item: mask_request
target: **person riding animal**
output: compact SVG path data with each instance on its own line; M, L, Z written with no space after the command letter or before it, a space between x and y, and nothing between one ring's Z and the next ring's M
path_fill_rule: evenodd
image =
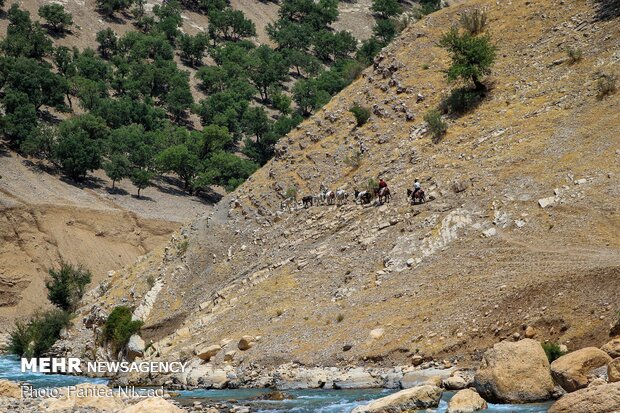
M414 199L416 196L417 192L421 190L421 185L418 179L415 179L413 187L413 191L412 196Z

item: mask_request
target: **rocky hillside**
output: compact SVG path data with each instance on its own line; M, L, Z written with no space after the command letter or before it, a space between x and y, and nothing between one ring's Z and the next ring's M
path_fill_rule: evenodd
M146 358L177 359L203 346L225 345L211 361L236 365L275 365L293 361L307 366L364 364L382 366L407 363L415 356L475 360L482 350L503 339L527 335L564 344L570 349L605 343L610 324L617 320L620 300L620 131L620 92L599 99L597 83L602 74L620 73L620 32L617 18L597 3L556 0L509 2L475 0L440 11L407 28L352 85L280 143L277 156L208 214L175 234L168 245L110 277L111 289L91 291L81 311L89 326L119 303L133 306L145 323L141 335L149 343ZM432 142L422 117L450 91L442 72L449 64L448 54L436 45L441 35L457 21L463 9L485 7L489 16L489 31L498 48L489 97L471 113L449 120L449 131L439 143ZM350 192L378 176L386 178L394 195L390 203L379 206L344 205L281 209L283 194L294 185L300 197L318 193L320 184ZM95 354L94 333L79 319L62 346L75 356ZM404 194L418 177L433 200L411 207ZM354 102L373 109L369 122L358 128L349 109ZM566 48L582 50L581 60L570 64ZM350 161L362 142L368 149L357 164ZM249 343L242 352L236 345L243 335Z

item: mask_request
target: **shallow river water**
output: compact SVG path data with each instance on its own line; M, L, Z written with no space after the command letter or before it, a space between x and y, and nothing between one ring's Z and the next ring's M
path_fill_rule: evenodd
M263 413L348 413L355 407L366 403L373 399L386 396L394 390L374 389L340 390L294 390L285 392L293 398L288 400L276 401L261 400L261 396L271 391L267 389L227 389L225 390L202 390L180 391L178 401L190 405L195 401L212 402L222 402L235 401L232 403L252 407L252 411ZM107 380L63 375L49 375L34 373L21 373L18 358L4 356L0 358L0 378L31 383L35 388L54 387L63 387L86 382L105 384ZM492 405L484 412L521 413L541 413L547 411L550 403L542 404L518 405ZM424 411L442 413L446 411L448 401L454 392L445 392L439 408Z

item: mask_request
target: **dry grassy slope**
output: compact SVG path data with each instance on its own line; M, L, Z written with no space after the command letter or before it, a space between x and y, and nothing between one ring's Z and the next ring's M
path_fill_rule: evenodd
M147 290L147 275L156 276L164 285L146 319L145 338L157 341L155 348L164 359L202 343L210 344L248 334L263 336L259 343L242 355L244 363L274 364L294 360L309 364L332 364L366 361L389 364L404 362L416 349L427 355L450 356L472 354L532 324L539 329L538 338L562 341L571 348L604 342L611 320L615 321L620 297L620 220L618 198L620 191L620 93L599 101L596 97L596 74L618 70L620 37L618 21L597 21L591 3L553 0L534 0L526 3L473 0L464 6L450 7L408 28L383 54L383 59L280 143L278 156L217 207L211 216L197 221L172 241L163 256L152 254L138 266L119 273L109 294L86 302L85 312L94 301L108 308L124 299L138 306ZM488 7L490 31L499 48L491 96L471 114L450 121L450 130L438 145L423 133L423 115L449 90L441 73L448 63L446 52L436 46L439 36L458 19L459 11L474 6ZM395 197L390 204L379 208L353 205L310 208L289 213L279 211L280 194L295 183L301 196L318 192L320 182L350 190L379 175L387 178ZM415 176L438 198L422 206L409 207L403 194ZM353 102L378 107L368 124L356 130L348 109ZM370 149L358 168L349 167L344 159L355 151L361 139ZM567 45L583 49L583 60L573 66L563 61ZM555 195L557 202L552 208L540 209L536 200ZM409 123L399 108L404 105L417 116ZM372 340L368 332L383 327L384 336ZM185 254L179 247L185 235L190 246ZM481 232L495 227L497 235L485 238ZM456 181L468 188L458 193L452 189ZM397 95L395 83L410 89ZM418 92L427 98L417 103ZM381 75L389 66L397 70ZM343 353L345 343L354 347Z

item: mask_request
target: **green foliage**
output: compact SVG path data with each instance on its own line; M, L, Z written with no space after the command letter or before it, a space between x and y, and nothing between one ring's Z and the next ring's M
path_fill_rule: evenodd
M67 28L73 24L72 16L70 13L66 12L63 6L55 3L47 4L40 7L38 11L39 16L47 21L48 25L56 32L60 33L64 32Z
M207 160L206 165L206 170L200 174L195 183L195 188L199 190L211 185L218 185L223 186L227 191L232 191L253 173L259 167L256 163L240 158L233 154L221 151L216 153Z
M373 29L373 34L375 38L376 38L384 44L388 43L396 36L397 32L396 26L393 20L389 19L378 19Z
M166 36L169 41L173 41L179 33L179 29L182 25L181 8L180 3L176 0L169 0L159 5L155 5L153 8L153 13L156 17L155 22L155 28Z
M50 279L46 281L46 287L48 291L48 300L61 309L66 311L73 312L77 307L84 293L86 285L90 282L92 277L90 271L81 266L74 266L65 262L61 262L60 268L56 270L50 268L48 271Z
M256 35L256 28L254 23L250 20L246 18L242 11L229 9L215 10L209 14L209 24L208 31L209 35L215 42L226 41L238 41L244 38L252 37Z
M109 27L96 33L96 41L99 43L98 50L103 58L109 58L117 49L119 40L115 32Z
M368 39L363 42L356 55L356 59L362 63L367 66L372 64L374 57L378 54L385 44L381 41L375 37L371 37L373 38Z
M459 33L458 29L454 27L442 37L439 44L448 50L452 60L452 64L446 72L446 75L449 81L462 80L466 82L473 82L477 90L484 90L485 86L482 82L482 78L490 72L495 59L496 51L495 45L491 45L490 36L475 36L468 32Z
M460 19L461 25L464 29L472 35L476 35L482 33L485 29L487 25L487 15L485 11L480 9L474 9L467 11L463 12Z
M301 80L296 83L293 88L293 97L300 111L303 116L309 116L314 110L318 109L328 102L330 98L329 93L319 88L317 80L312 79L307 80Z
M285 197L288 199L291 199L296 200L297 198L297 189L295 186L292 186L288 187L285 193Z
M189 246L189 242L188 240L184 240L178 245L178 249L179 255L183 255L186 253Z
M577 63L582 60L583 54L583 53L581 49L568 47L566 50L567 57L568 59L568 63L572 65Z
M0 46L7 56L18 57L25 57L37 59L41 59L52 50L52 42L45 31L38 22L32 22L29 12L20 10L18 5L15 2L10 8L7 14L9 22L6 35Z
M616 92L617 88L616 83L617 77L613 74L602 74L599 78L597 82L598 98L602 99Z
M40 313L35 313L28 322L16 322L14 330L10 332L9 341L8 352L17 356L30 358L43 356L60 337L61 330L69 325L71 317L70 313L59 309L55 309Z
M443 136L446 132L448 128L447 123L443 120L440 111L433 109L425 114L424 119L427 123L429 132L431 133L434 142L438 142Z
M140 168L135 168L132 172L130 178L132 183L137 189L137 197L140 199L141 191L151 185L151 181L154 177L154 173L146 169Z
M542 346L545 353L550 363L567 353L561 351L560 346L556 343L548 342L546 343L542 343Z
M121 180L130 176L131 172L131 166L130 162L125 155L117 153L112 155L109 160L103 164L103 168L106 174L112 181L112 189L116 188L115 187L115 183Z
M288 78L288 65L281 53L277 52L265 45L261 45L250 52L250 64L248 68L249 75L249 79L257 89L263 101L267 101L269 97L269 91L271 86L278 86Z
M379 182L375 179L370 177L366 184L365 189L368 192L372 194L376 191L375 190L379 188Z
M113 350L117 352L124 348L132 335L138 333L143 324L143 322L139 320L132 320L132 311L129 307L123 306L116 306L109 315L103 327L103 339L112 346Z
M364 125L367 122L371 115L371 113L369 109L365 107L360 106L359 104L355 103L349 110L354 116L355 117L357 126L360 127Z
M131 5L133 4L133 0L97 0L96 2L98 10L103 14L108 17L112 17L115 12L120 12L128 10Z
M402 7L398 1L399 0L373 0L372 2L371 11L378 16L383 19L387 19L393 17L402 13Z
M208 39L206 35L202 33L200 33L194 36L183 34L179 37L178 42L181 58L188 62L192 68L193 67L201 65L203 57L208 45Z

